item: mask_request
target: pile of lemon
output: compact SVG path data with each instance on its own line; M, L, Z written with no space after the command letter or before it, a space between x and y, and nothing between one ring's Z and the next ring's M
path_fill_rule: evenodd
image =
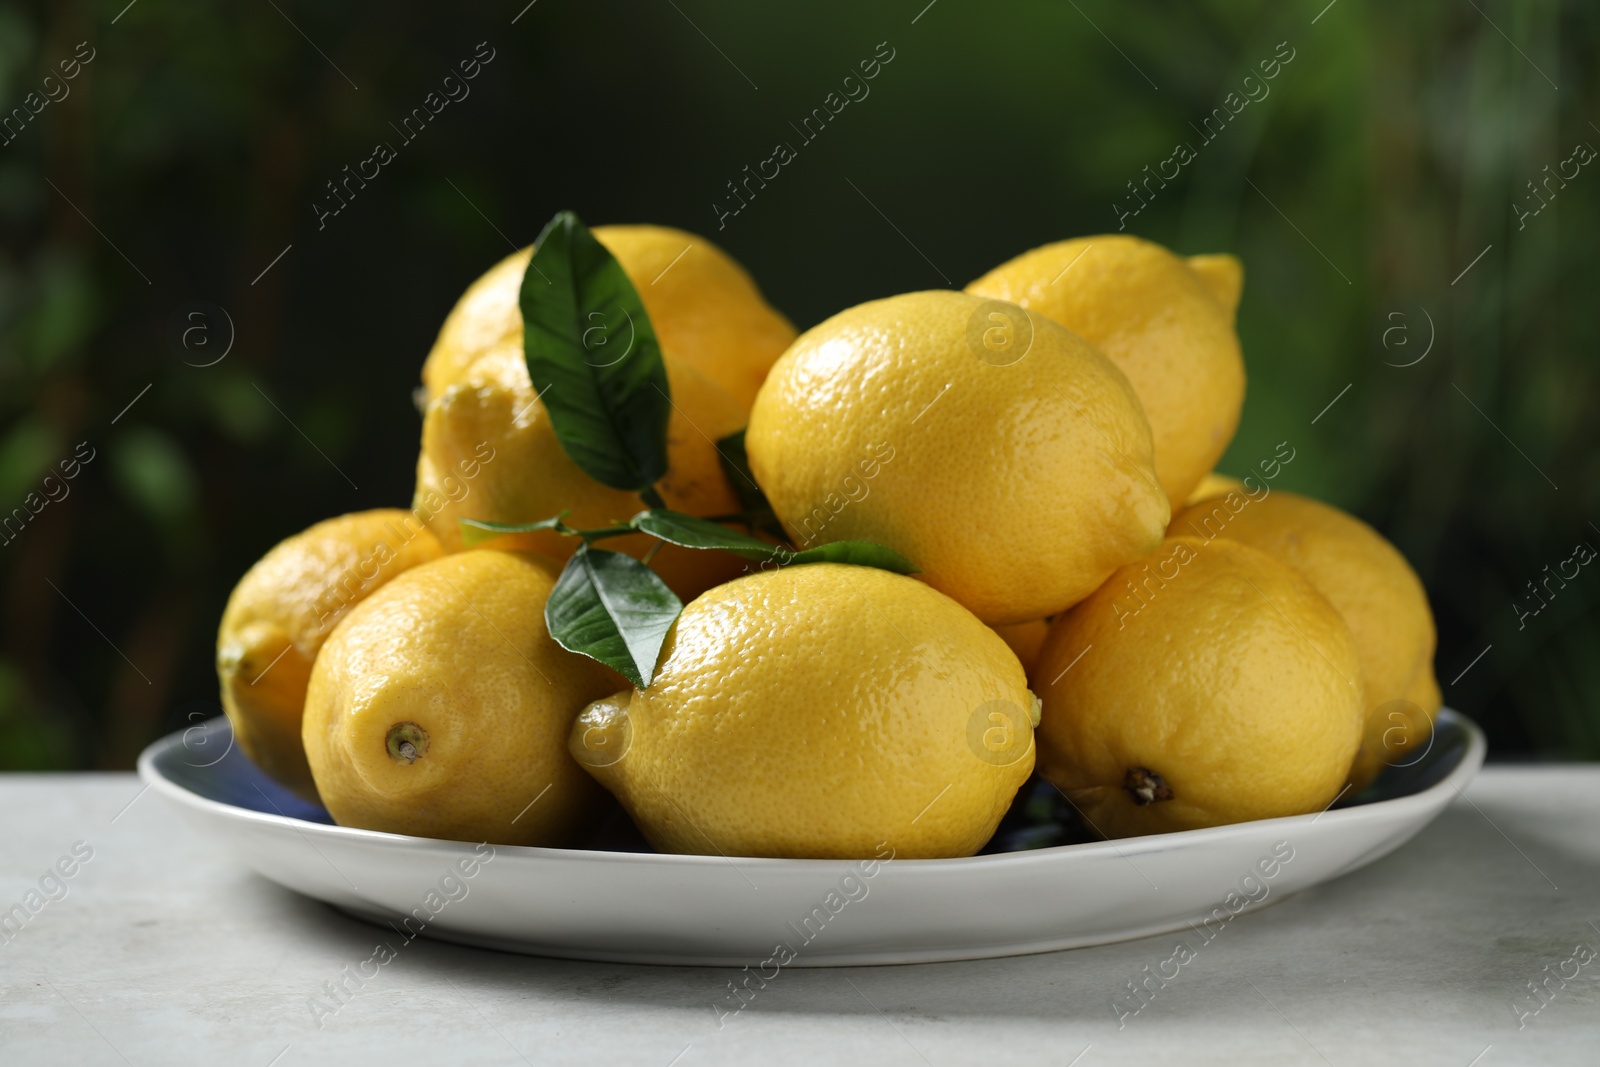
M1213 472L1239 424L1246 375L1234 324L1244 274L1230 255L1182 257L1133 236L1095 236L1045 245L998 267L963 290L909 293L848 308L798 337L735 261L701 236L647 225L593 230L638 293L666 368L666 468L644 503L759 533L747 505L757 485L793 551L761 563L627 533L607 544L647 563L685 604L633 681L554 638L546 610L580 528L613 525L641 509L640 495L595 481L570 454L529 371L520 298L533 249L510 256L469 287L447 319L422 371L423 430L413 507L335 517L277 545L241 579L223 615L216 652L223 702L240 745L275 780L323 803L338 823L394 833L526 845L576 846L617 803L660 851L784 857L966 856L983 847L1036 768L1101 836L1122 837L1320 811L1427 741L1441 698L1431 669L1436 634L1423 587L1402 556L1370 527L1332 507L1273 487L1289 442L1238 481ZM853 539L879 543L911 561L918 573L806 559L800 550ZM473 542L471 524L534 524L560 514L566 522ZM724 462L740 430L749 466ZM604 611L624 620L641 605L605 602Z

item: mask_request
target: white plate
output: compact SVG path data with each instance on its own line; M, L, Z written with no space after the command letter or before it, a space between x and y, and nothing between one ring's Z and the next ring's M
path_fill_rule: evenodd
M1446 708L1426 751L1386 770L1375 785L1323 813L1145 837L1029 848L1067 835L1045 786L1032 782L986 853L968 858L877 863L654 854L614 826L607 849L567 850L477 845L336 827L323 810L278 788L235 749L227 722L221 718L159 740L140 755L139 774L196 827L264 877L368 920L394 925L403 933L541 955L615 962L759 967L865 965L968 959L1048 951L1140 937L1207 922L1214 931L1243 912L1361 867L1397 848L1430 822L1472 778L1484 760L1485 740L1475 724Z

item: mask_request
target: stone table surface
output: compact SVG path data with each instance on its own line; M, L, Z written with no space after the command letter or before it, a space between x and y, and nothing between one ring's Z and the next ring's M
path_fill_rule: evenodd
M1399 851L1357 872L1260 910L1215 940L1138 1014L1119 1022L1111 1001L1146 967L1171 955L1174 935L1039 955L961 963L793 971L719 1029L714 1005L726 995L730 971L570 962L420 941L319 1027L309 1004L344 967L371 956L379 930L284 889L214 852L131 774L0 776L0 910L20 905L25 921L0 924L0 1064L297 1066L303 1064L610 1064L655 1067L761 1063L1002 1064L1212 1064L1407 1065L1600 1064L1600 790L1600 765L1490 766L1444 814Z

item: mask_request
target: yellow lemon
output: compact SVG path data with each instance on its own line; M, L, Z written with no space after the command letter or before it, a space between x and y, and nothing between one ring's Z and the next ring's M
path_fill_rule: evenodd
M1172 520L1177 534L1224 538L1255 547L1298 569L1342 615L1354 636L1365 682L1366 731L1351 775L1355 789L1366 785L1388 764L1406 762L1405 752L1427 740L1442 699L1432 670L1437 633L1425 589L1403 556L1371 527L1335 507L1281 490L1257 501L1235 492L1188 507Z
M1074 334L1048 319L1004 303L946 290L876 300L838 314L804 334L776 363L752 410L746 442L752 470L797 546L846 539L870 539L899 550L921 569L923 579L993 625L1051 616L1090 593L1118 566L1143 556L1159 545L1169 508L1151 466L1149 429L1129 382L1111 362Z
M874 569L833 564L811 564L758 573L716 588L688 605L666 638L658 672L647 689L626 691L588 706L574 724L569 744L574 756L619 799L651 842L662 851L753 856L851 858L878 855L929 857L970 855L986 843L1032 768L1034 703L1019 662L1002 640L957 603L914 579Z
M1236 431L1244 397L1244 365L1232 321L1242 283L1242 269L1232 256L1209 256L1187 261L1150 242L1126 235L1099 235L1054 243L1032 250L992 270L966 287L974 294L1013 302L1065 325L1101 350L1125 372L1142 402L1153 436L1154 460L1159 481L1173 502L1183 502L1226 449Z
M663 350L725 390L747 412L766 371L794 338L794 327L767 303L746 270L708 239L681 230L651 225L598 226L591 232L617 259L639 293ZM428 397L436 397L486 349L511 337L521 343L520 286L533 250L531 246L508 256L475 282L460 299L443 326L422 372Z
M644 507L636 494L608 487L589 478L563 451L542 401L534 395L519 339L496 343L429 403L425 417L414 507L449 552L463 548L459 517L506 523L532 522L568 511L567 522L579 528L597 528L629 517ZM722 390L695 371L668 358L667 369L673 408L668 429L669 468L657 485L668 507L706 517L739 511L740 502L722 469L715 441L741 428L741 412ZM651 564L680 597L686 600L740 572L742 564L730 555L664 546ZM564 560L576 549L577 540L546 531L495 541L496 546L530 549ZM653 542L642 535L608 541L605 546L641 557Z
M316 796L301 740L301 718L312 664L333 627L355 605L400 573L440 555L442 550L432 534L403 509L379 509L328 519L276 545L244 575L230 596L217 633L216 660L222 702L236 739L245 753L273 779L312 800Z
M565 739L574 717L586 703L615 688L620 678L594 661L561 648L546 631L543 608L554 583L554 562L531 554L481 550L446 556L408 571L353 609L321 650L312 673L303 722L304 748L323 803L339 824L414 836L527 845L569 845L595 812L603 795L566 752Z
M1040 772L1061 790L1099 833L1116 838L1320 811L1338 796L1347 781L1364 722L1359 656L1349 629L1333 606L1296 570L1257 550L1231 541L1173 538L1145 564L1124 567L1091 596L1053 623L1033 675L1044 706L1038 734Z

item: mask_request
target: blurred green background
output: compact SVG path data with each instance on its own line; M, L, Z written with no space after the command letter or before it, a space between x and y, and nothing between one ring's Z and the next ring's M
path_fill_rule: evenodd
M1447 702L1482 722L1499 757L1600 758L1600 568L1585 568L1533 616L1526 585L1600 537L1596 504L1600 165L1531 191L1585 143L1600 146L1600 6L1579 3L1113 2L735 4L729 0L423 4L54 0L0 5L0 213L0 512L58 496L0 540L0 768L128 768L148 740L217 709L213 631L231 585L270 545L328 515L409 501L420 422L410 396L436 328L467 283L566 206L590 223L650 221L702 232L734 254L801 328L866 298L964 283L1031 245L1116 229L1128 185L1188 141L1199 153L1126 227L1183 253L1233 251L1248 269L1240 322L1250 380L1244 422L1222 469L1244 472L1286 439L1297 453L1276 484L1344 505L1394 539L1429 587L1440 630L1437 670ZM760 160L883 42L894 59L744 210L717 226L726 183ZM482 43L494 58L413 142L392 129ZM382 140L399 156L320 229L312 205ZM1294 54L1211 142L1195 130L1267 60ZM80 451L73 480L43 480ZM92 54L66 82L59 64Z

